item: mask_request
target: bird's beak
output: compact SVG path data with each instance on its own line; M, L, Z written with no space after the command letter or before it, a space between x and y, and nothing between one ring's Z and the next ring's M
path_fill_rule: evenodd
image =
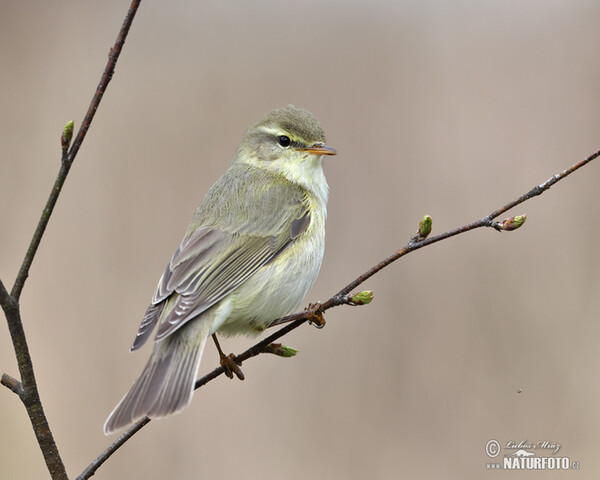
M333 148L321 143L317 143L310 147L303 148L300 150L316 155L336 155L337 151Z

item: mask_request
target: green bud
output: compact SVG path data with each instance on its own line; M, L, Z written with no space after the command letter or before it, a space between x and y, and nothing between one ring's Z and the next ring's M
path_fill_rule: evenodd
M512 231L517 229L521 227L525 222L527 218L527 214L523 214L518 216L510 217L504 220L499 224L499 229L507 231Z
M280 343L272 343L263 348L263 352L270 353L282 357L287 358L292 357L296 355L298 351L291 347L284 345Z
M372 291L363 291L353 295L350 300L353 304L358 305L363 305L368 304L373 300L374 296L374 292Z
M280 356L287 358L295 356L298 352L298 350L297 350L292 347L285 345L281 344L281 354Z
M419 224L419 236L424 239L425 238L431 233L432 227L432 217L428 215L425 215Z
M63 132L61 136L61 145L64 150L68 149L70 145L73 136L74 128L74 121L70 120L65 126L63 130Z

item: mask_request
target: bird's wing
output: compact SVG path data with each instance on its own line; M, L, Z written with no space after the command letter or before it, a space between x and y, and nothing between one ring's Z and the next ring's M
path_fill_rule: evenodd
M244 200L250 199L254 206L238 200L235 205L227 205L227 199L217 192L222 178L209 193L197 211L191 227L163 273L151 304L142 321L132 350L139 348L147 339L158 322L156 341L161 340L210 307L223 298L284 250L308 228L311 219L304 192L298 187L282 184L277 184L266 189L260 184L232 182L243 189L255 187L253 195L245 196L243 191L239 192ZM245 208L245 214L240 217L240 208ZM213 218L220 212L221 218ZM230 193L230 189L220 189Z

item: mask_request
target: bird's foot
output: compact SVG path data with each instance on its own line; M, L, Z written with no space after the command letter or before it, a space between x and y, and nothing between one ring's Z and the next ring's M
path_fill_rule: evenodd
M324 327L326 323L322 312L320 311L321 305L318 301L317 303L311 303L305 310L306 316L310 324L314 325L315 327L320 329Z
M228 378L233 379L233 375L235 374L239 380L244 380L245 377L240 367L241 363L233 353L229 355L225 355L221 348L215 333L212 336L216 347L220 356L220 363L224 370L224 371Z
M220 362L221 365L224 369L227 376L232 380L234 373L239 380L244 380L245 377L240 367L241 361L239 364L236 356L233 353L227 356L223 354L221 355Z

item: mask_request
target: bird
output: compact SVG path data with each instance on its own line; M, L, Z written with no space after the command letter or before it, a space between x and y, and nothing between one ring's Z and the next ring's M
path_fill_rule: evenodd
M323 259L327 210L328 186L323 169L323 157L337 154L336 150L325 143L325 133L316 117L302 108L289 105L270 112L247 130L228 169L209 190L198 207L181 242L164 270L150 304L141 322L130 351L136 351L148 341L155 330L152 352L140 376L110 414L104 425L104 433L108 435L144 418L159 419L179 412L191 402L202 355L208 338L212 335L225 368L228 360L220 348L216 334L257 336L274 321L298 307L317 278Z

